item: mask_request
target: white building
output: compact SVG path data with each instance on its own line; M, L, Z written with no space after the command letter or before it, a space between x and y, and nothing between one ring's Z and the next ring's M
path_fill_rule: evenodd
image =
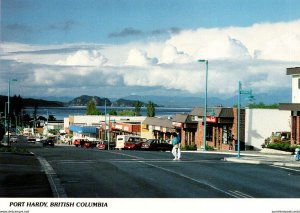
M265 139L271 136L272 132L285 131L290 131L290 112L286 111L281 111L278 109L246 109L245 124L245 139L246 145L250 145L257 149L262 149L261 145L264 144Z

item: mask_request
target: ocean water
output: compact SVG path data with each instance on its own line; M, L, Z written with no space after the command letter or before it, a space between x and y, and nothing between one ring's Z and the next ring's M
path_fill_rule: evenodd
M62 120L70 115L85 115L86 113L86 107L84 106L73 107L75 106L71 107L39 107L37 110L37 115L47 117L47 111L49 115L53 115L57 120ZM155 116L161 117L166 116L175 116L175 114L187 114L191 112L193 108L174 108L160 107L156 107L155 110ZM110 110L114 110L121 111L126 109L127 110L134 110L134 107L107 107L106 110L108 114ZM31 115L32 115L34 109L33 107L29 107L25 109L25 112ZM141 111L142 116L146 116L147 112L147 108L142 106ZM98 110L103 113L105 112L105 107L100 106L102 107L97 107Z

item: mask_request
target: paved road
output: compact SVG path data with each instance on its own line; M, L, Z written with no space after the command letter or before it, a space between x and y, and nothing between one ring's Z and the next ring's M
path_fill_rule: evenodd
M282 168L266 165L261 165L241 164L223 161L226 155L214 154L190 153L183 153L183 160L173 162L171 152L123 151L114 150L108 151L102 151L95 149L81 149L83 148L57 146L53 148L43 148L37 145L31 146L30 150L38 156L50 169L48 172L51 176L56 189L61 196L72 197L82 197L131 198L230 198L234 197L241 198L300 198L300 169L282 167Z

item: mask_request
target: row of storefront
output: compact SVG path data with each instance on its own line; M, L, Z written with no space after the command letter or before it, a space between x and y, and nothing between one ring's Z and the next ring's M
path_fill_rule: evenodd
M76 137L85 137L92 138L96 140L115 140L118 135L137 135L147 139L161 139L170 141L174 132L180 133L181 139L181 144L184 146L195 146L200 150L204 144L204 123L203 125L204 112L204 108L194 108L190 114L176 114L173 118L167 117L129 117L125 119L123 118L112 117L107 121L103 117L99 116L97 124L93 121L91 125L74 122L74 118L68 120L73 120L65 130ZM234 149L237 138L237 108L214 107L209 109L212 113L206 117L207 124L206 127L206 139L207 145L219 150L223 150ZM241 131L240 139L242 143L244 143L245 121L245 112L242 108L241 113Z

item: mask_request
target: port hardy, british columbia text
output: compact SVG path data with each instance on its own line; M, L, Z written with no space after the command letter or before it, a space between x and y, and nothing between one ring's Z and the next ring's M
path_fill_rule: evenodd
M107 202L10 202L9 207L108 207L108 206Z

